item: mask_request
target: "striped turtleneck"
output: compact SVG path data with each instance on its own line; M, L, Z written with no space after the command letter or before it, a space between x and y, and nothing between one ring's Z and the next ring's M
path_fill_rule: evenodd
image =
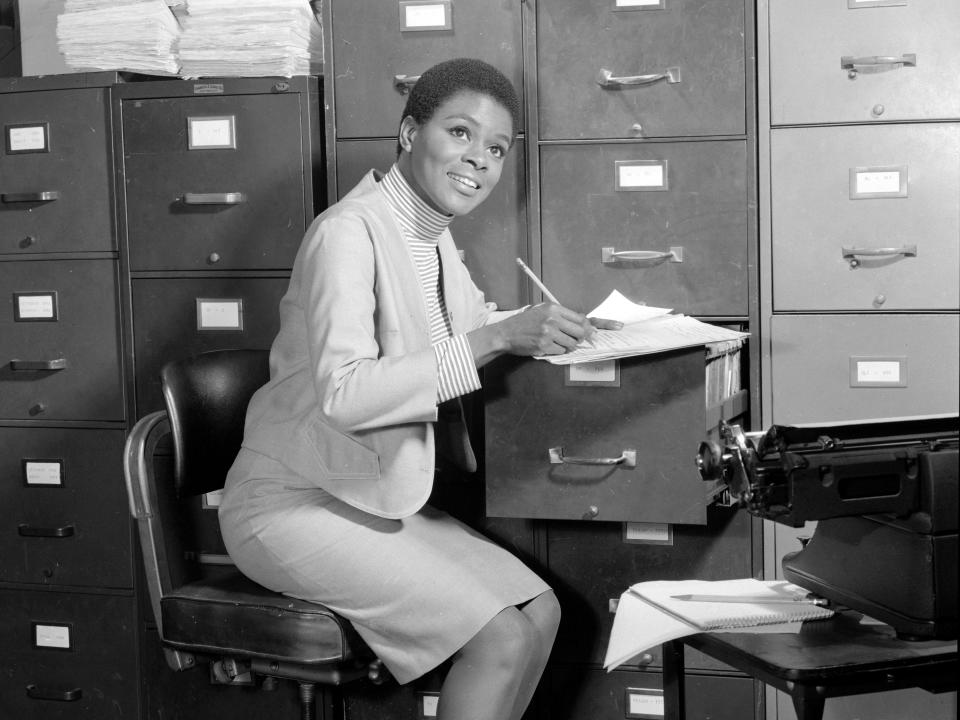
M470 346L464 334L454 336L444 300L438 243L441 235L453 219L453 215L446 215L432 208L415 193L395 164L378 185L384 194L389 208L397 221L417 269L425 301L430 332L438 369L438 404L479 389L480 381Z

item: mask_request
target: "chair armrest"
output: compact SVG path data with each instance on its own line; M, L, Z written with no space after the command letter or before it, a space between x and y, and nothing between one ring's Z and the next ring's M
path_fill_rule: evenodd
M166 411L157 411L143 417L134 425L125 442L124 455L124 475L131 515L135 519L151 517L153 513L154 501L151 490L153 469L152 464L154 452L161 438L171 431Z

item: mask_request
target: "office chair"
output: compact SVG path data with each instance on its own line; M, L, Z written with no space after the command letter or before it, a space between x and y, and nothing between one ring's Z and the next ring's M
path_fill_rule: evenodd
M211 662L212 676L226 681L251 674L297 681L302 720L314 719L316 684L337 686L363 676L379 683L385 670L349 623L322 605L290 598L255 584L229 563L217 531L211 543L209 514L198 512L203 497L222 488L225 478L242 441L246 407L252 394L269 379L267 350L216 350L166 364L160 372L166 411L155 411L135 423L125 446L124 471L131 511L138 524L150 601L168 666L179 671ZM170 457L168 435L172 440L173 472L163 472L163 460ZM198 518L207 514L206 532Z

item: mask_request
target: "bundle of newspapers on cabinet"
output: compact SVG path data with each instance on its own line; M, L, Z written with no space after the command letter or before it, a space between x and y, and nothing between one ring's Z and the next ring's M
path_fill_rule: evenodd
M322 73L322 31L310 0L112 0L65 0L64 11L58 18L57 29L58 46L68 66L77 70L111 70L191 78L209 76L287 76Z

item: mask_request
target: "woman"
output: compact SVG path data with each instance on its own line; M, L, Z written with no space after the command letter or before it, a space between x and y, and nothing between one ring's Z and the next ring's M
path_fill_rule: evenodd
M458 58L427 70L410 93L398 134L398 161L385 176L371 171L349 195L318 217L309 228L294 264L290 286L280 305L281 328L271 350L271 380L250 400L243 446L228 477L220 518L227 548L241 570L261 584L292 596L322 603L349 619L401 684L451 660L440 696L438 714L441 719L519 720L530 700L550 652L559 620L559 606L551 589L515 557L426 502L432 489L436 450L460 459L467 470L476 467L457 398L479 388L477 368L502 353L529 355L566 352L591 333L591 323L580 314L551 303L505 313L486 303L459 258L446 225L477 207L495 187L518 128L519 106L514 89L502 74L483 62Z

